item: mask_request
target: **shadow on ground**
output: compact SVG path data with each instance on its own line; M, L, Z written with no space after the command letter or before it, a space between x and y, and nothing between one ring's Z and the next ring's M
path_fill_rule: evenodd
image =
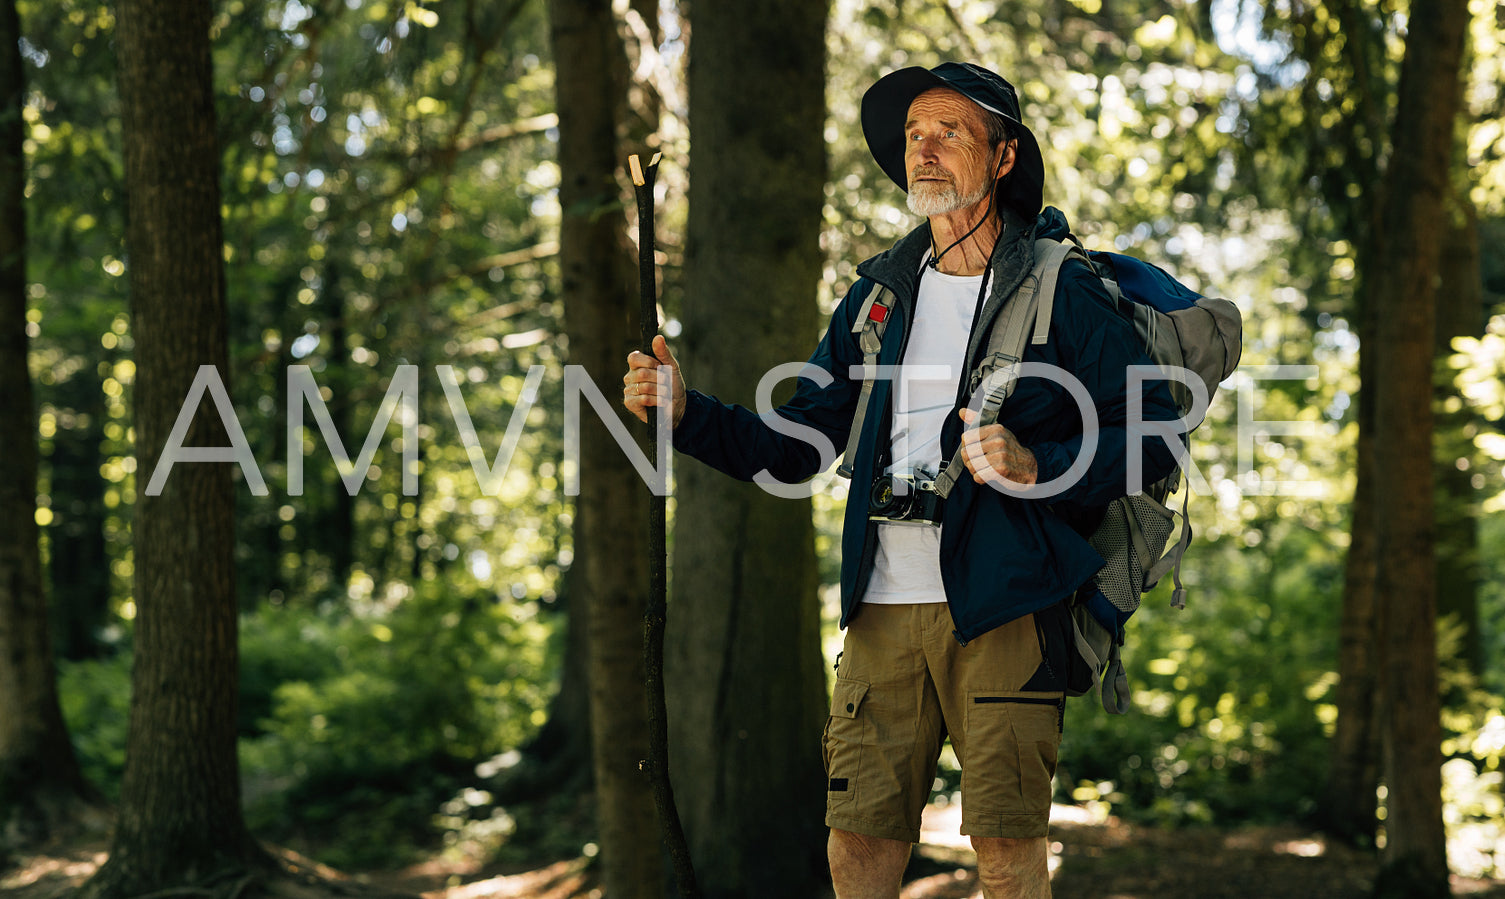
M1322 897L1326 899L1367 899L1373 891L1376 862L1372 855L1328 844L1323 838L1292 827L1163 830L1090 819L1078 810L1058 806L1052 827L1051 860L1054 895L1071 899L1268 899L1272 897ZM297 899L314 899L321 896L416 896L437 899L600 899L590 859L564 859L506 868L448 863L437 859L400 870L352 875L340 874L283 849L283 863L317 876L324 889L311 882L298 891ZM923 839L907 871L901 899L970 899L980 895L968 840L957 835L959 810L933 806L927 811ZM18 859L0 874L0 895L10 899L61 899L86 880L105 859L106 842L97 836L84 843L54 846ZM1454 878L1453 895L1505 899L1505 882ZM289 899L288 890L247 891L245 899L261 894Z

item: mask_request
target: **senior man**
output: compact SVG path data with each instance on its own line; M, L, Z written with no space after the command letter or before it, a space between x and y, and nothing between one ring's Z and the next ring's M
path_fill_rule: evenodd
M1083 537L1105 504L1126 492L1127 419L1127 367L1149 361L1097 276L1081 261L1070 258L1060 272L1047 341L1029 346L1024 360L1050 364L1085 387L1097 411L1098 428L1087 432L1073 399L1059 379L1023 378L992 425L975 427L967 376L985 353L987 326L1032 270L1036 238L1066 236L1066 222L1053 208L1040 213L1045 169L1035 136L1022 123L1015 88L995 73L971 63L945 63L933 69L903 68L880 79L863 96L861 125L881 170L908 192L909 209L927 220L885 252L864 262L809 362L828 376L799 378L795 394L776 414L821 433L824 448L686 386L680 367L661 336L654 341L654 358L633 352L624 382L624 405L645 422L651 407L671 404L675 448L737 478L800 482L819 472L858 426L842 545L842 626L846 631L823 745L828 778L829 861L838 899L896 898L912 843L916 842L944 740L950 739L962 769L962 833L971 836L985 897L1046 897L1050 894L1046 839L1072 638L1065 602L1104 564ZM864 405L861 333L868 316L886 320L876 362L898 374L874 379ZM1083 473L1050 498L1032 498L1017 488L1061 478L1085 450L1093 454ZM1146 420L1173 420L1178 416L1163 382L1151 381L1142 399ZM1162 441L1143 441L1145 484L1169 474L1175 459ZM943 500L927 489L958 450L968 471ZM891 507L879 498L894 486L914 501ZM891 309L867 302L881 286L892 292Z

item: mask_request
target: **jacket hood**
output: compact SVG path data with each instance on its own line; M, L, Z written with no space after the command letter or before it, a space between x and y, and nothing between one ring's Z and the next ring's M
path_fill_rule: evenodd
M1058 209L1052 206L1047 206L1038 216L1036 224L1036 239L1062 240L1067 238L1070 232L1070 226L1064 214Z

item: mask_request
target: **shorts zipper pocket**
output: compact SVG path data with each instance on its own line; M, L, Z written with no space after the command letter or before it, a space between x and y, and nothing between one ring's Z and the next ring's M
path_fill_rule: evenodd
M1057 722L1059 731L1064 731L1065 695L1056 698L1033 696L973 696L973 704L998 704L1005 703L1052 706L1058 710Z

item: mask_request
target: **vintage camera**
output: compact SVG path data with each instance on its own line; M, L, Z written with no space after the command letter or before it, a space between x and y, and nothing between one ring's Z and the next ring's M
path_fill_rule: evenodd
M870 492L869 517L897 521L939 522L944 499L934 492L933 481L901 475L884 474L875 479Z

